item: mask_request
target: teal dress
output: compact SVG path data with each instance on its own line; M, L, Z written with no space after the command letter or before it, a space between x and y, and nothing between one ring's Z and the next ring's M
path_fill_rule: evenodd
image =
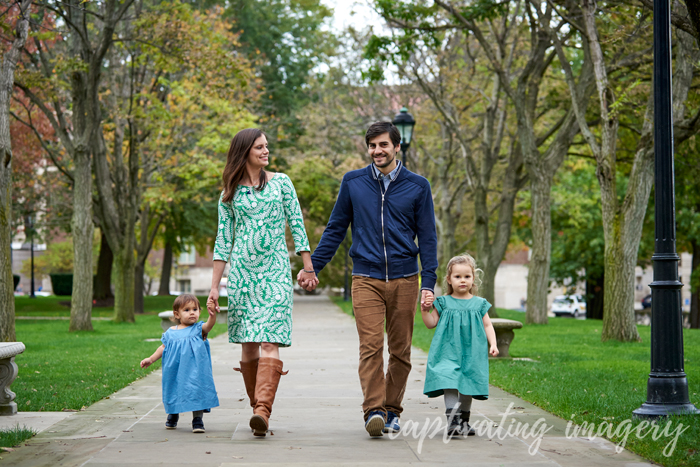
M471 396L479 400L488 400L489 367L488 358L488 342L483 323L483 318L492 305L487 300L475 296L470 299L457 299L450 296L442 296L435 299L434 306L439 314L439 318L429 351L424 390L424 394L431 398L442 395L445 389L457 389L461 394Z

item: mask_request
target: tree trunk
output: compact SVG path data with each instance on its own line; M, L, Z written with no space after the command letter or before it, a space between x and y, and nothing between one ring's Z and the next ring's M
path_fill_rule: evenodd
M604 315L604 274L599 277L594 277L588 276L586 282L586 301L587 299L586 319L598 319L602 320Z
M700 243L696 242L691 242L692 250L692 270L690 282L691 286L691 291L690 314L689 319L691 328L696 329L700 328L700 291L697 286L700 282L697 278L697 275L700 274Z
M168 239L165 244L160 282L158 294L160 296L165 296L170 295L170 290L169 286L171 274L173 253L172 244Z
M92 167L90 154L86 147L77 147L74 158L73 213L71 224L73 239L74 260L73 273L73 284L71 302L70 331L85 330L92 330L91 317L93 289L92 251L93 243L92 192Z
M446 273L446 267L451 258L455 255L457 249L455 235L456 224L458 220L453 215L450 211L449 206L441 204L438 211L440 218L439 242L440 248L438 273L438 284L442 285L443 279Z
M526 320L527 324L548 324L547 298L549 285L549 271L551 256L551 224L550 197L552 177L542 171L530 170L531 184L532 216L531 220L532 238L532 247L527 280L528 285L527 290Z
M139 314L144 314L144 301L145 285L144 281L145 269L145 265L142 261L137 261L135 266L134 279L134 313Z
M154 222L152 218L154 213L148 204L144 204L140 214L140 240L137 246L137 251L136 268L134 273L135 277L134 294L134 309L135 313L144 314L144 301L145 285L144 281L145 269L145 265L148 260L148 256L150 252L156 235L160 227L162 216L158 216ZM153 225L149 231L151 224Z
M479 295L493 305L488 313L491 318L497 318L498 316L495 305L495 276L497 271L497 267L485 267L482 279L482 285L479 291Z
M134 291L135 259L134 255L133 242L131 242L132 248L125 248L115 253L114 271L115 293L115 322L135 322L134 311Z
M5 111L1 111L0 119L2 128L7 127L7 131L0 129L0 180L0 342L11 342L16 340L15 329L15 304L12 265L11 237L12 229L12 200L11 196L12 172L11 159L12 155L9 149L9 114Z
M11 98L14 86L14 76L17 62L28 35L28 24L30 0L24 0L19 4L20 9L15 31L15 38L11 46L4 55L0 72L0 342L16 341L15 328L15 310L11 244L12 232L12 199L11 195L12 173L12 159L13 155L11 146L9 113Z
M97 300L104 300L114 298L114 296L111 290L111 280L113 260L113 254L105 235L102 231L101 236L101 243L98 261L96 279L93 298Z
M636 257L636 250L633 256L621 246L618 238L616 241L606 242L605 253L604 307L603 328L601 337L603 341L614 339L624 342L641 341L636 324L634 306L634 288Z

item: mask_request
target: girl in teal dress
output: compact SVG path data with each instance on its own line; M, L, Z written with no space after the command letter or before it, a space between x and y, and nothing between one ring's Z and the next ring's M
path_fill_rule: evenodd
M161 338L163 343L152 356L141 361L141 367L146 368L162 357L162 394L164 407L167 414L166 429L176 429L180 413L192 411L193 415L192 427L194 433L204 433L203 414L219 404L213 378L210 347L206 337L216 323L216 314L213 308L209 309L207 322L199 321L201 309L198 299L194 295L184 294L176 298L173 305L174 320L177 324L166 331Z
M433 302L427 301L421 304L421 313L423 321L428 329L436 328L429 351L424 392L429 398L444 395L449 435L474 435L475 431L469 425L470 411L473 398L483 400L488 399L488 386L489 376L488 355L497 356L499 352L497 346L495 331L488 315L491 304L483 298L475 296L481 281L475 274L481 272L476 266L474 258L466 254L452 258L448 264L445 280L446 295L439 297Z

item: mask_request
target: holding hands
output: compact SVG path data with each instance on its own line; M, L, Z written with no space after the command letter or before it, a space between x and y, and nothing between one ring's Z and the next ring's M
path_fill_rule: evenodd
M424 289L421 293L421 311L429 312L432 307L435 298L433 292L429 290Z
M308 291L313 291L317 286L319 282L318 278L313 270L309 271L303 269L298 272L297 278L298 284L303 288Z
M221 311L218 303L219 295L218 288L212 287L208 298L206 303L207 309L210 314L213 312L217 313Z

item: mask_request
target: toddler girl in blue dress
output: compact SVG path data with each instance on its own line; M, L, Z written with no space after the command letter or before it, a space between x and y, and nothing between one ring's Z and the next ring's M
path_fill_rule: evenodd
M429 397L436 397L444 394L449 435L474 435L476 431L468 425L472 399L484 400L488 398L488 386L489 376L488 355L497 356L499 352L497 346L495 331L487 313L492 306L488 301L475 295L481 282L476 273L481 271L476 266L474 258L467 254L451 258L448 264L445 280L446 295L437 298L434 302L428 301L421 303L421 313L424 324L430 329L437 327L431 343L428 359L424 392ZM434 306L436 313L431 312Z
M184 294L177 297L173 305L174 319L178 324L167 330L162 337L162 344L153 355L141 361L141 367L146 368L162 357L162 387L163 403L167 414L166 428L172 429L176 428L180 413L192 411L193 415L192 426L194 433L205 433L202 414L219 405L219 403L213 379L209 342L206 338L216 322L216 312L212 309L208 309L208 318L206 322L198 321L201 311L199 301L194 295Z

